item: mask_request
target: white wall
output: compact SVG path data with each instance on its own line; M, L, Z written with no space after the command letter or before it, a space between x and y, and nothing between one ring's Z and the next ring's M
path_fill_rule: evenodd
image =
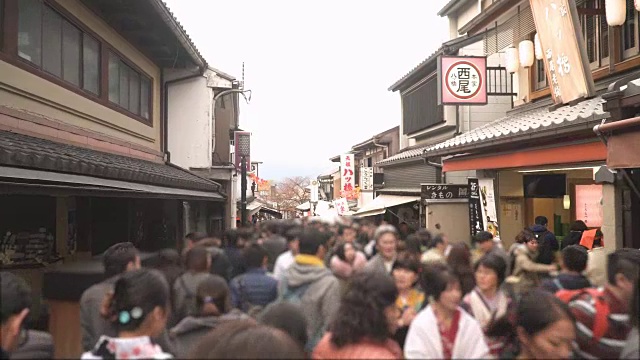
M361 191L358 201L358 208L362 208L363 207L372 201L373 201L374 197L373 198L374 192L372 191Z
M207 87L207 79L203 76L170 84L168 94L168 147L171 154L171 162L186 169L193 167L211 167L212 109L213 93L212 89Z

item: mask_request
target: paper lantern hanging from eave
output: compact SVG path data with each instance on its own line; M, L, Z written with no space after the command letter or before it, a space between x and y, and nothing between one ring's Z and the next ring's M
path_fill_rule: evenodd
M520 67L518 49L512 46L505 50L506 58L506 67L508 72L511 73L516 73Z
M544 55L539 37L540 36L536 33L534 37L534 41L535 57L538 60L543 60L544 56Z
M528 68L532 66L534 62L534 43L529 40L524 40L519 43L519 51L518 49L519 56L519 60L521 67Z
M623 25L626 19L626 0L605 0L605 10L606 18L608 25L613 26L619 26Z

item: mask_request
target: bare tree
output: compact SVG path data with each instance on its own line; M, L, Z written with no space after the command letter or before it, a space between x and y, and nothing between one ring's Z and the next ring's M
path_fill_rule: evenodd
M297 206L309 200L309 193L306 187L310 185L311 179L308 177L297 176L286 178L276 184L275 190L275 194L273 194L273 199L279 206L281 210L288 211L295 211Z

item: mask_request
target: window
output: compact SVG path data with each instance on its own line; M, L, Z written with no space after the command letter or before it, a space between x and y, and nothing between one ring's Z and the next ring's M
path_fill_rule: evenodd
M43 4L42 0L20 0L18 4L18 56L48 73L73 85L84 89L99 96L99 45L97 41L83 32L51 8Z
M605 15L601 14L604 10L604 0L587 0L580 6L586 10L579 16L582 32L586 47L587 55L592 70L608 65L609 61L609 47L608 49L609 29Z
M149 119L149 109L150 81L144 76L129 66L116 55L109 52L109 101L110 101L129 111L146 119Z
M534 67L534 84L535 90L539 90L549 87L548 83L545 69L544 64L544 60L536 60Z
M627 14L625 23L621 26L622 58L625 59L637 55L639 51L638 46L638 16L634 6L634 0L627 0Z

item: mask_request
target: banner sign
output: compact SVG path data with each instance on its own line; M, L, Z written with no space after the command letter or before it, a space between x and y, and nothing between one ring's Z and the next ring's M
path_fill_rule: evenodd
M354 155L350 153L341 155L341 191L348 193L352 192L355 188L355 166Z
M480 190L480 197L482 206L481 209L482 220L484 224L483 230L493 234L494 238L499 239L496 205L494 187L494 179L489 178L487 179L479 179L478 183Z
M480 189L478 179L472 179L468 179L469 193L469 215L471 236L474 237L479 232L484 230L484 222L482 218L481 210Z
M334 207L337 211L338 215L343 215L347 212L349 211L349 207L348 202L346 198L339 198L333 202Z
M591 70L587 54L575 1L565 0L530 0L531 7L541 45L544 55L544 65L552 96L555 104L566 104L578 99L590 97L595 94L595 89Z
M589 228L600 227L602 226L603 218L603 210L601 202L603 197L602 192L602 185L575 185L575 219L584 221Z
M438 103L442 105L486 105L488 101L486 76L487 72L487 57L447 56L441 56L438 63Z
M424 200L441 200L464 199L468 199L470 194L469 189L469 185L440 184L421 184L421 198Z
M366 191L370 191L374 189L373 184L374 172L373 167L362 167L361 169L360 178L361 186L361 190Z

